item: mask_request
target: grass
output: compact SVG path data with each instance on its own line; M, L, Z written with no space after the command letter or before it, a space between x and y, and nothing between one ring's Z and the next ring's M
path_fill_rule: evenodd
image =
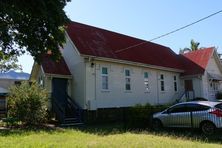
M4 130L0 130L0 147L38 147L56 147L60 148L67 147L127 147L191 147L221 147L222 141L220 135L216 135L209 137L205 137L198 131L177 130L175 131L169 130L165 130L161 132L157 133L149 130L124 130L120 124L110 125L90 126L79 128L69 128L61 129L63 128L51 129L18 129Z

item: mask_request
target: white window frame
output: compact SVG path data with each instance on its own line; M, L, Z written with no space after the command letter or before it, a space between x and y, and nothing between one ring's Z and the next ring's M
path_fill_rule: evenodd
M124 85L125 91L131 91L132 90L131 79L131 70L129 69L124 69L125 81L125 87ZM126 75L126 71L129 71L129 75ZM129 85L129 89L127 89L127 85ZM129 81L128 82L128 80L129 80Z
M160 90L161 92L165 92L166 91L165 84L165 75L164 74L160 74ZM162 83L163 81L163 85L162 87ZM162 78L162 76L163 76L163 77ZM162 90L162 88L163 88L163 89Z
M173 77L173 88L175 92L178 92L178 78L175 74ZM175 90L175 88L176 88L176 89Z
M211 81L210 84L210 90L213 91L218 91L219 89L219 82L215 81Z
M102 66L101 69L101 89L105 91L108 91L109 89L109 71L108 67ZM103 79L104 81L103 77L106 77L107 81L108 82L104 82L108 84L105 85L107 87L103 87L104 85L102 84L104 84ZM106 68L107 70L107 74L104 74L103 72L103 68Z
M144 82L145 92L150 92L150 88L149 77L149 72L145 71L143 74ZM147 75L147 76L146 77L146 75Z

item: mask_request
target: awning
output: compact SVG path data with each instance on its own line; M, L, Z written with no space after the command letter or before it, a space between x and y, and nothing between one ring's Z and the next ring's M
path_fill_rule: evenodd
M215 80L222 81L222 75L210 73L208 73L208 78L212 80Z

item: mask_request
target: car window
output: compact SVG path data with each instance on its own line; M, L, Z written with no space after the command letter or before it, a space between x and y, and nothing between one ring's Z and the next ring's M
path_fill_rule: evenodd
M222 103L218 104L214 107L221 109L222 109Z
M187 109L185 105L183 104L179 104L181 105L177 105L169 109L168 108L168 113L174 113L187 112Z
M210 107L205 105L197 104L187 104L187 110L190 112L198 111L202 111L210 109Z

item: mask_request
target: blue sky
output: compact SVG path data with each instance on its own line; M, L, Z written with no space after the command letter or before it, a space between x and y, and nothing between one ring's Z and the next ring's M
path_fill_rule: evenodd
M222 0L185 0L181 1L177 0L140 0L136 1L122 0L84 0L72 0L64 9L71 20L82 23L117 32L139 38L149 40L166 33L198 20L222 9ZM153 42L169 47L177 54L180 48L189 47L191 38L200 43L200 47L207 47L214 46L218 48L218 52L222 53L222 12L212 17L199 23L180 31L170 35L154 41ZM29 56L26 56L19 59L23 67L23 71L31 73L32 61Z

